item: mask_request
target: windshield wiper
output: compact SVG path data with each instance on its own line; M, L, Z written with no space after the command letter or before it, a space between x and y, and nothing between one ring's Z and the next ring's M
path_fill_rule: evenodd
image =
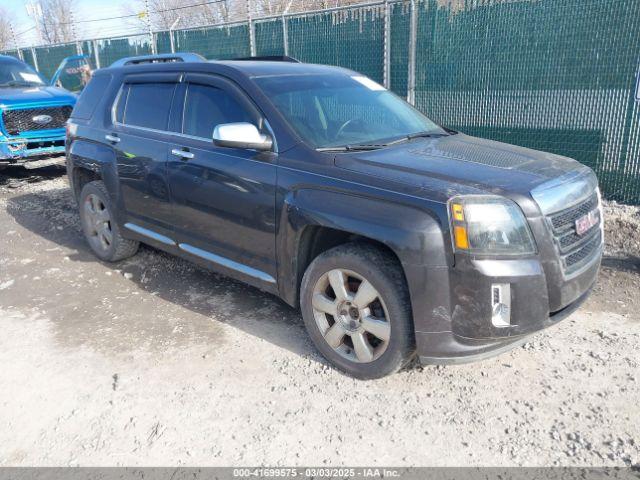
M454 131L445 133L424 131L405 135L403 136L391 141L382 143L362 144L356 144L331 147L325 147L317 148L316 150L321 152L340 151L362 151L375 150L393 145L399 144L418 138L434 138L452 135Z
M388 142L371 144L358 144L330 147L323 147L315 150L322 152L339 151L362 151L375 150L393 145L399 144L418 138L434 138L452 135L453 133L432 132L424 131L425 132L420 132L409 134Z
M363 151L376 150L381 148L387 146L387 144L355 144L353 145L349 145L330 147L324 147L318 148L315 150L321 152L342 151Z

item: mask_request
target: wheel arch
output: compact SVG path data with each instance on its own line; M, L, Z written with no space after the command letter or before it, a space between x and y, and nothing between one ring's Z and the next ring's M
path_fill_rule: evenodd
M117 206L119 196L117 191L119 191L116 165L116 156L114 150L99 143L82 139L76 139L71 144L68 150L67 159L67 171L72 192L75 199L78 199L83 186L90 181L97 180L102 180L107 188L112 199Z
M292 306L298 306L301 280L306 269L316 256L333 247L347 242L360 241L376 245L392 254L399 262L411 291L415 269L407 269L406 265L447 265L447 248L437 212L424 210L391 201L325 190L301 189L291 193L285 197L280 223L277 245L278 257L278 280L281 297Z

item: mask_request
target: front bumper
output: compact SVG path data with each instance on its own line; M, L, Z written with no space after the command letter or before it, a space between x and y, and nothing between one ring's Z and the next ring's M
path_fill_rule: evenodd
M0 165L22 164L26 162L41 160L42 158L60 155L64 155L65 151L65 133L58 133L39 136L11 137L8 138L0 135Z
M559 280L549 276L539 258L520 260L479 260L468 257L457 258L456 266L424 269L423 286L430 285L436 290L434 295L420 295L421 301L413 303L417 353L422 363L449 364L465 363L479 360L499 354L524 343L530 335L557 323L571 314L589 297L598 275L602 253L602 245L599 252L581 272L570 279ZM495 284L509 284L511 297L510 320L509 325L497 326L492 322L491 291ZM556 307L549 293L570 292L564 305ZM408 272L408 277L417 274L417 270ZM418 298L417 292L412 292L412 298Z

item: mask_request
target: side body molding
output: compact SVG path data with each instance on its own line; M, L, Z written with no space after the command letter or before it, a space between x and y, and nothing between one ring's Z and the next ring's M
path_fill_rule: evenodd
M280 214L277 243L279 288L282 298L293 306L298 302L298 283L303 273L298 262L300 248L306 248L302 240L306 228L316 226L327 227L381 242L394 252L402 264L409 285L417 330L424 312L448 310L448 270L451 257L448 228L442 228L440 219L447 218L446 206L435 202L432 211L421 210L414 206L363 196L326 190L304 188L288 192L285 197ZM431 284L431 271L443 273L446 278L446 285Z

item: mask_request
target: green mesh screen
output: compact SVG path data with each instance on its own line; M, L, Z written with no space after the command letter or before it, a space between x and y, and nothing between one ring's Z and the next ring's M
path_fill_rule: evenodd
M403 97L407 97L408 79L409 42L410 28L410 7L408 3L402 2L390 5L390 68L389 77L391 90Z
M19 58L18 50L16 49L12 49L10 50L0 51L0 55L4 55L11 56L17 58Z
M436 121L470 134L569 156L595 169L607 197L620 201L640 203L639 106L634 97L640 52L640 3L636 0L545 0L508 2L491 0L458 4L456 8L445 8L433 0L419 2L417 51L416 106Z
M336 65L349 68L362 73L381 83L383 79L384 57L384 7L376 5L372 6L333 11L288 18L289 55L306 62Z
M256 55L261 56L280 55L284 55L284 41L283 24L282 19L272 19L270 20L254 22L256 49Z
M162 54L171 53L171 43L170 34L167 30L163 32L154 33L154 38L156 46L157 53ZM175 35L174 38L175 41Z
M100 62L102 68L107 67L117 60L125 57L151 54L151 44L148 35L142 34L137 36L129 37L102 39L97 41L97 52Z
M64 44L46 47L37 47L34 49L36 54L38 69L47 79L51 78L64 58L77 54L77 48L75 43L67 43L69 44Z
M177 31L174 32L175 44L176 51L185 52L193 52L198 53L209 59L227 59L237 57L245 57L250 55L249 36L248 24L239 24L230 26L208 27Z

